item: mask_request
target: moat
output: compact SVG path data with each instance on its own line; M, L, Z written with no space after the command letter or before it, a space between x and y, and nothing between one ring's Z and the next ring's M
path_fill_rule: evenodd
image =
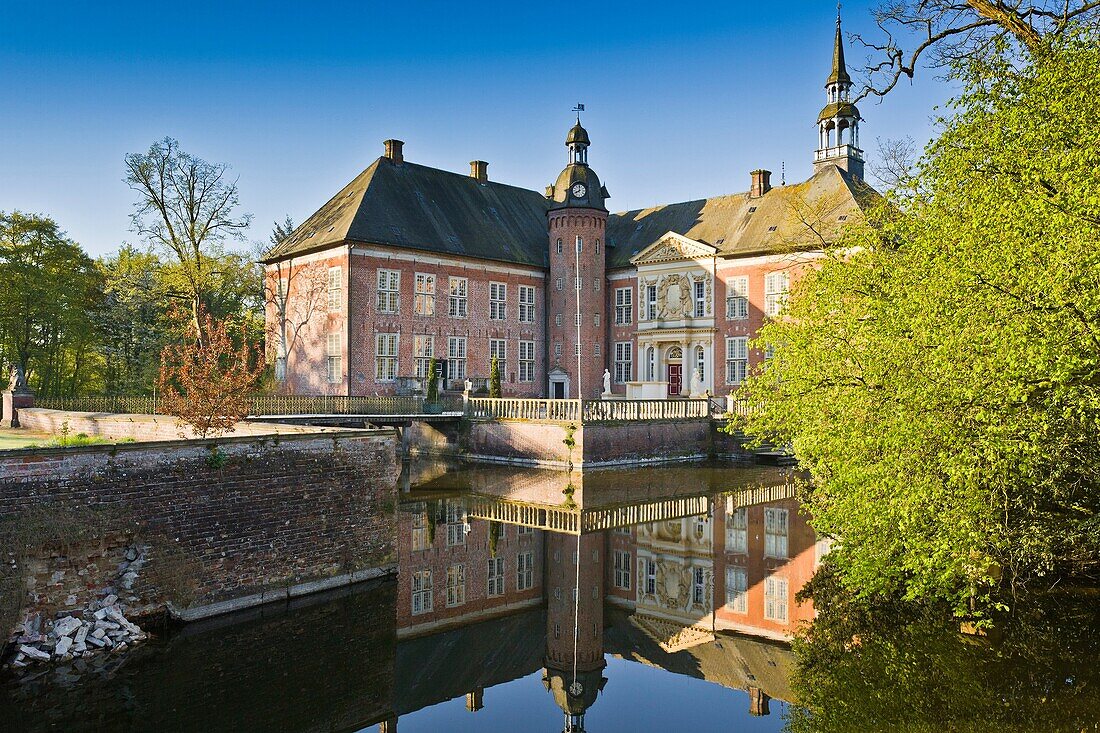
M633 731L990 730L1096 730L1100 714L1097 599L1065 593L994 634L966 635L947 618L902 615L893 609L844 619L797 596L829 549L800 514L788 473L772 468L694 465L574 473L419 462L406 469L398 512L398 576L186 625L93 669L73 666L44 669L0 686L0 729L7 731L388 731ZM826 645L790 645L792 635L818 617L823 638L838 631L861 641L840 655ZM836 706L808 717L804 703L819 704L824 693Z

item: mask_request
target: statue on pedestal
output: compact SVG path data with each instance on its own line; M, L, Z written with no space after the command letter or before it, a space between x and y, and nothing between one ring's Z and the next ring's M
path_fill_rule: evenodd
M704 386L702 376L700 370L696 369L692 373L690 384L690 395L692 398L696 398L704 396Z
M25 394L30 392L26 382L26 377L21 365L13 364L10 369L10 380L7 391L18 394Z
M611 389L611 375L609 370L605 368L603 375L603 390L602 395L607 396L612 394Z

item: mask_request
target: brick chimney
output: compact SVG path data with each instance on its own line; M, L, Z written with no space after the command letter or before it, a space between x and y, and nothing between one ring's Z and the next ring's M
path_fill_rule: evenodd
M770 178L771 172L764 169L758 169L751 172L751 182L750 197L754 198L762 196L771 189Z
M480 183L484 183L488 181L487 169L488 163L485 161L475 160L470 162L470 176L475 179Z
M385 152L383 156L396 165L402 164L404 160L403 155L403 141L395 139L389 139L384 141Z

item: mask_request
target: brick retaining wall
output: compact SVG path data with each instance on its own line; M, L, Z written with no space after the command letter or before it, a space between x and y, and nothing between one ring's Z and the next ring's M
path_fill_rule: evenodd
M180 440L54 449L33 449L0 452L0 520L31 510L48 518L52 512L101 522L122 539L112 543L99 539L97 548L40 548L39 561L71 571L35 587L31 601L47 613L62 609L75 593L79 606L98 583L78 570L93 556L116 557L121 542L149 546L149 559L132 593L131 605L147 606L165 603L173 587L181 599L178 608L182 618L199 617L396 570L396 438L394 430L315 430L265 436L234 436L211 440Z
M57 410L38 408L21 408L19 412L21 427L33 431L56 435L67 429L70 435L83 434L110 440L160 441L171 441L197 437L190 426L180 423L175 417L164 415L100 413ZM236 424L233 430L213 437L307 433L322 432L321 428L261 422L242 421Z

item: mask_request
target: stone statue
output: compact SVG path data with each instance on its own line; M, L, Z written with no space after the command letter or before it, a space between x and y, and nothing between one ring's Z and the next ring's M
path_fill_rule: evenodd
M473 385L472 380L466 379L464 383L464 389L465 393L470 394L473 390Z
M19 365L13 364L10 371L10 381L8 387L8 391L15 393L26 393L30 391L27 385L24 371Z
M703 394L704 388L702 376L699 370L695 369L692 373L690 384L690 397L701 397Z
M605 368L603 375L603 394L606 395L611 394L611 375L609 370Z

